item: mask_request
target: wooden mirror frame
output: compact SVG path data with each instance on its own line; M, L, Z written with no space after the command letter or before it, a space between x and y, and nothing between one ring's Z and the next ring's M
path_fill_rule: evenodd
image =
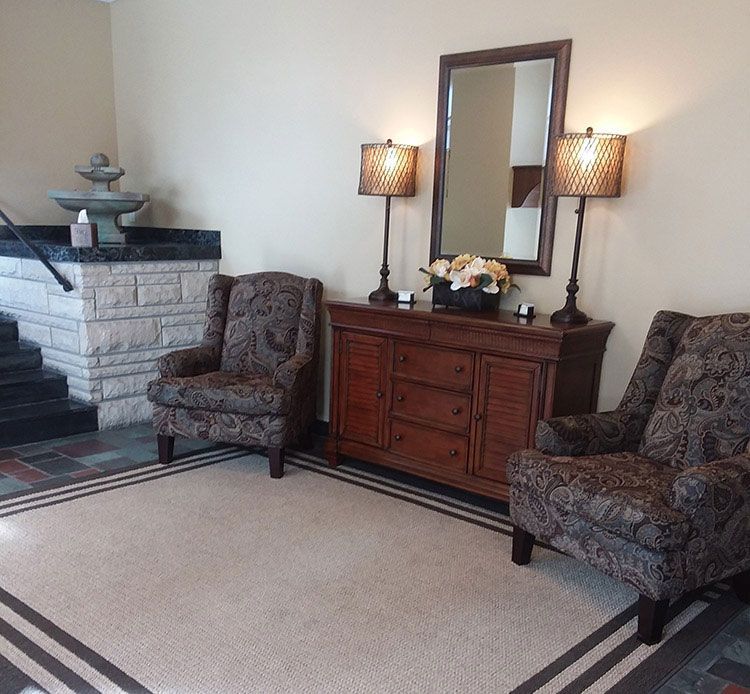
M452 69L546 59L554 59L546 160L544 170L542 207L537 260L502 260L512 274L550 275L557 204L557 199L550 194L549 175L552 159L552 143L555 136L563 133L572 39L557 41L445 55L440 57L433 203L430 251L430 262L438 258L452 259L455 255L441 253L442 225L445 173L445 145L449 86ZM467 248L466 252L472 253L472 249Z

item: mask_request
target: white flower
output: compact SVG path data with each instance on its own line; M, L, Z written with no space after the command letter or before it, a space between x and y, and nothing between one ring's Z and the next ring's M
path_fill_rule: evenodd
M461 288L471 286L471 280L473 275L468 267L461 270L455 270L450 273L450 280L452 281L451 288L454 292Z
M439 278L445 278L449 271L450 267L450 262L446 259L437 259L430 265L429 270L430 274L437 276Z
M498 286L497 281L493 281L490 285L487 286L482 288L482 291L491 294L495 294L499 292L500 291Z
M472 262L467 265L467 269L469 269L474 276L479 275L485 272L485 265L486 261L481 257L476 257Z

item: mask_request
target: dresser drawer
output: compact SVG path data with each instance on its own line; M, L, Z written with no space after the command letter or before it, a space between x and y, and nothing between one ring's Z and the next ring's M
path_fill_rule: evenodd
M467 437L437 430L398 420L392 418L390 430L390 451L422 462L431 466L463 472L467 471L468 449L468 441Z
M439 389L410 382L395 380L392 387L393 396L391 408L391 413L396 416L420 420L437 427L452 429L465 434L469 430L471 401L470 395Z
M395 374L402 377L439 385L443 387L467 390L471 389L474 358L472 353L456 350L452 350L397 341L394 346L394 363L393 370Z

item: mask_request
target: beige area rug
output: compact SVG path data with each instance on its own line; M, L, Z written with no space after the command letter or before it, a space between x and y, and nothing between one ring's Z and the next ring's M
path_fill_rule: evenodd
M150 466L0 502L0 654L49 692L510 692L647 691L737 612L737 602L719 586L697 600L678 601L661 647L647 647L634 640L636 593L571 559L540 547L527 568L511 564L509 526L502 508L449 497L361 468L344 466L333 472L313 456L290 456L283 480L271 480L262 456L227 447L197 454L172 467Z

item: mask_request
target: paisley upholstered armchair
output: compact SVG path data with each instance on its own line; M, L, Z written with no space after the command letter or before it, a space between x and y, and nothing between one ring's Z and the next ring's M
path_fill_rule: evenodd
M670 600L725 578L731 580L740 598L750 603L750 314L732 314L699 318L663 311L654 318L641 356L620 405L613 412L555 418L538 423L535 449L518 452L509 458L510 508L514 528L512 560L520 566L529 562L536 537L558 549L635 588L640 593L638 636L649 645L660 640Z
M200 346L166 354L157 361L161 377L149 384L148 397L153 404L160 463L172 462L175 436L194 438L245 446L268 447L271 477L283 476L284 449L291 442L309 440L309 429L315 419L319 352L322 285L317 279L307 279L282 272L267 272L234 277L216 274L210 280L203 340Z

